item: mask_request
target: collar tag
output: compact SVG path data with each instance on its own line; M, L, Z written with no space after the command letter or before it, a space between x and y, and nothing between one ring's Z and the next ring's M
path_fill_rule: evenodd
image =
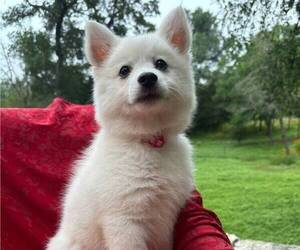
M142 140L142 142L148 144L152 147L155 148L159 148L163 147L163 146L165 143L165 139L163 135L156 135L154 136L150 139L146 140Z

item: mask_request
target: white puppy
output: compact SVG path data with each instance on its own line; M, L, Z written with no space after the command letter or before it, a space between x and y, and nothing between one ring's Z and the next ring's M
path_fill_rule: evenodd
M173 230L179 211L185 204L193 188L191 147L187 138L182 134L191 122L196 103L190 56L191 32L184 10L179 6L166 17L156 32L129 38L119 38L102 25L95 22L88 22L86 29L85 51L92 68L95 82L94 89L94 101L96 112L96 119L101 126L92 143L76 166L75 172L64 198L62 219L58 231L48 244L47 250L98 250L102 249L117 250L172 250L173 240Z

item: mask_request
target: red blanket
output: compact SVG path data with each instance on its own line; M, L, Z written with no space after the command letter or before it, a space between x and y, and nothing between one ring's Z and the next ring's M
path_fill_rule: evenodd
M48 238L53 235L57 227L60 211L60 198L69 176L71 163L76 159L82 149L87 146L91 138L91 134L98 129L94 121L94 113L92 105L75 105L58 98L47 108L14 108L1 110L1 130L2 134L1 145L1 180L2 184L1 195L1 250L40 250L44 248ZM195 191L192 197L187 203L186 207L182 210L175 228L175 249L186 250L232 250L229 240L222 229L221 224L216 215L202 206L202 201L199 193Z

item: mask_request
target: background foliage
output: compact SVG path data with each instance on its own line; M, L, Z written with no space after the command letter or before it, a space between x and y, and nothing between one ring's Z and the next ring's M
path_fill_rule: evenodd
M280 122L282 140L287 156L290 152L284 117L300 118L300 37L299 33L300 1L286 0L267 1L263 0L240 1L218 0L222 14L218 17L199 8L188 12L193 28L193 65L199 106L191 132L214 130L228 122L232 124L232 136L239 141L243 139L245 129L251 121L266 125L266 132L273 143L273 123L278 118ZM83 52L83 23L88 19L93 19L104 24L120 36L126 35L128 31L139 33L154 30L154 26L147 18L159 14L158 0L143 1L139 0L63 0L41 1L26 0L11 7L2 15L2 22L7 26L18 26L18 32L10 35L11 42L8 48L2 47L8 66L1 80L1 106L47 106L56 95L76 103L91 103L92 81ZM22 74L16 74L11 58L19 58ZM40 29L35 29L25 22L34 19L40 20Z
M207 206L216 210L223 220L226 231L237 233L240 237L289 243L300 244L299 231L299 224L300 142L300 0L217 0L221 11L218 17L200 8L187 12L193 27L193 64L198 102L198 106L193 125L190 130L195 148L195 160L197 165L196 182L207 202ZM102 23L119 35L124 37L128 32L139 33L154 30L154 26L148 19L159 14L159 0L57 0L45 1L25 0L6 10L1 17L2 28L11 27L18 31L9 34L9 46L1 45L1 49L6 65L1 71L1 107L43 107L48 105L55 96L60 96L72 102L85 104L91 102L92 80L88 71L88 65L83 54L83 25L88 18ZM39 23L39 28L29 25L32 20Z
M290 152L284 117L300 118L300 37L299 33L300 1L290 0L267 1L263 0L240 1L218 0L222 14L218 17L200 8L188 12L193 28L193 65L199 105L191 132L217 129L229 121L232 125L232 137L240 141L244 138L246 128L251 121L266 125L267 134L273 143L273 124L276 119L280 120L281 137L287 156ZM7 26L18 25L18 32L10 35L11 42L8 48L1 46L8 66L1 78L1 106L47 106L56 95L76 103L91 103L92 79L88 72L88 65L83 54L83 23L88 19L93 19L104 24L122 37L129 31L139 33L154 30L154 26L147 18L159 14L158 0L143 1L139 0L63 0L41 1L26 0L9 8L2 16L2 22ZM16 74L10 58L17 58L21 63L22 74ZM34 18L40 21L40 29L35 29L25 22Z
M125 1L117 0L112 1L84 0L68 0L38 1L26 0L21 3L10 8L2 14L2 19L5 25L19 25L18 33L11 35L12 41L11 45L9 49L11 57L17 57L22 61L24 74L21 76L17 75L13 81L9 80L12 85L17 82L22 82L24 87L29 89L30 97L22 92L15 98L8 97L12 91L7 89L10 85L6 85L3 91L3 102L4 106L46 106L54 96L60 96L70 101L78 103L85 103L90 102L92 80L88 73L88 65L83 54L83 29L80 25L88 19L92 19L105 24L109 28L119 35L123 36L130 30L136 32L143 32L155 29L153 24L147 21L147 17L159 14L157 0L144 1L130 0ZM36 31L25 22L34 18L37 18L41 23L40 30ZM8 82L8 78L3 81Z

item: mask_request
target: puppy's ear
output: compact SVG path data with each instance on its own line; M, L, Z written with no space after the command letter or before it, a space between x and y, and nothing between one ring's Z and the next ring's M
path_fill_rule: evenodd
M118 37L112 33L109 29L102 25L94 21L88 21L85 27L85 53L88 60L91 65L95 66L99 66L106 59L110 52L113 46L115 46L118 40Z
M190 25L184 10L181 6L179 6L170 12L165 18L161 24L158 30L159 35L165 37L169 43L173 46L178 49L179 52L183 54L188 52L190 48L191 44L191 30Z

